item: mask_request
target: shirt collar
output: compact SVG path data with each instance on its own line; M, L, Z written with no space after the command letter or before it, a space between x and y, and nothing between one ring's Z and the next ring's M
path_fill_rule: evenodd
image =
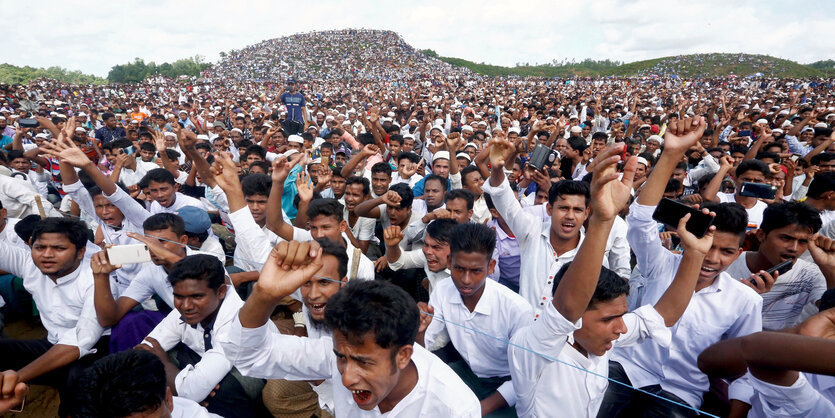
M76 279L80 274L81 268L82 270L83 260L81 265L74 270L68 274L59 278L54 281L56 285L62 285L66 283L70 282ZM44 276L51 280L47 275Z

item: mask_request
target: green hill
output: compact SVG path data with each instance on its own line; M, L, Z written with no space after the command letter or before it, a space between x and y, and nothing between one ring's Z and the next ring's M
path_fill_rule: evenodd
M532 76L555 77L588 76L678 76L687 78L735 75L746 76L762 72L765 76L806 78L835 75L835 61L821 61L808 65L803 65L792 61L764 55L719 53L709 54L699 54L665 57L623 64L607 60L603 61L587 60L576 63L507 67L476 63L462 59L438 56L433 50L424 50L423 52L454 65L465 67L475 72L490 76Z

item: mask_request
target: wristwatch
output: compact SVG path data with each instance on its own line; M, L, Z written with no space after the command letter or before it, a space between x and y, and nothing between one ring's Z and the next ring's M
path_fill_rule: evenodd
M303 328L306 326L303 312L296 312L292 315L294 323L294 327L299 327Z

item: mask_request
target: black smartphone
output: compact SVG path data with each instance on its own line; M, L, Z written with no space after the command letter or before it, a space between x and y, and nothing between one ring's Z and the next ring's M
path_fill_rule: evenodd
M686 229L697 237L702 238L713 223L713 216L711 216L691 207L668 198L663 198L659 203L654 212L652 218L658 222L676 228L681 218L686 214L691 214L691 218L687 222Z
M773 185L759 183L745 182L740 186L739 195L744 196L770 200L776 198L777 187Z
M752 135L752 131L750 130L742 130L738 132L738 136L741 137L749 137Z
M18 120L18 123L21 128L31 128L38 127L39 123L36 119L32 118L26 118Z
M782 262L768 270L766 272L770 274L774 274L776 272L782 275L792 269L794 262L795 261L790 259Z
M789 271L793 266L794 260L786 260L771 268L765 271L772 276L776 272L782 275ZM756 286L757 284L755 280L752 278L748 281Z

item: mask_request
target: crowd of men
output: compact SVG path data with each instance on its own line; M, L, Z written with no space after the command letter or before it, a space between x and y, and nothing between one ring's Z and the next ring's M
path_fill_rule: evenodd
M320 417L517 416L524 417L695 416L701 411L722 416L835 416L835 370L828 354L835 354L835 98L832 80L629 78L586 79L482 78L464 74L397 74L393 83L384 67L352 81L331 71L331 77L250 81L277 77L264 69L224 67L248 74L242 79L218 72L208 79L180 82L158 78L139 85L76 86L45 80L0 88L0 293L6 321L37 315L48 334L42 340L0 339L0 411L23 407L29 384L51 385L60 392L60 416L279 416ZM327 62L330 71L360 68L354 63ZM258 51L252 48L233 54L233 62ZM329 36L365 36L334 31Z

